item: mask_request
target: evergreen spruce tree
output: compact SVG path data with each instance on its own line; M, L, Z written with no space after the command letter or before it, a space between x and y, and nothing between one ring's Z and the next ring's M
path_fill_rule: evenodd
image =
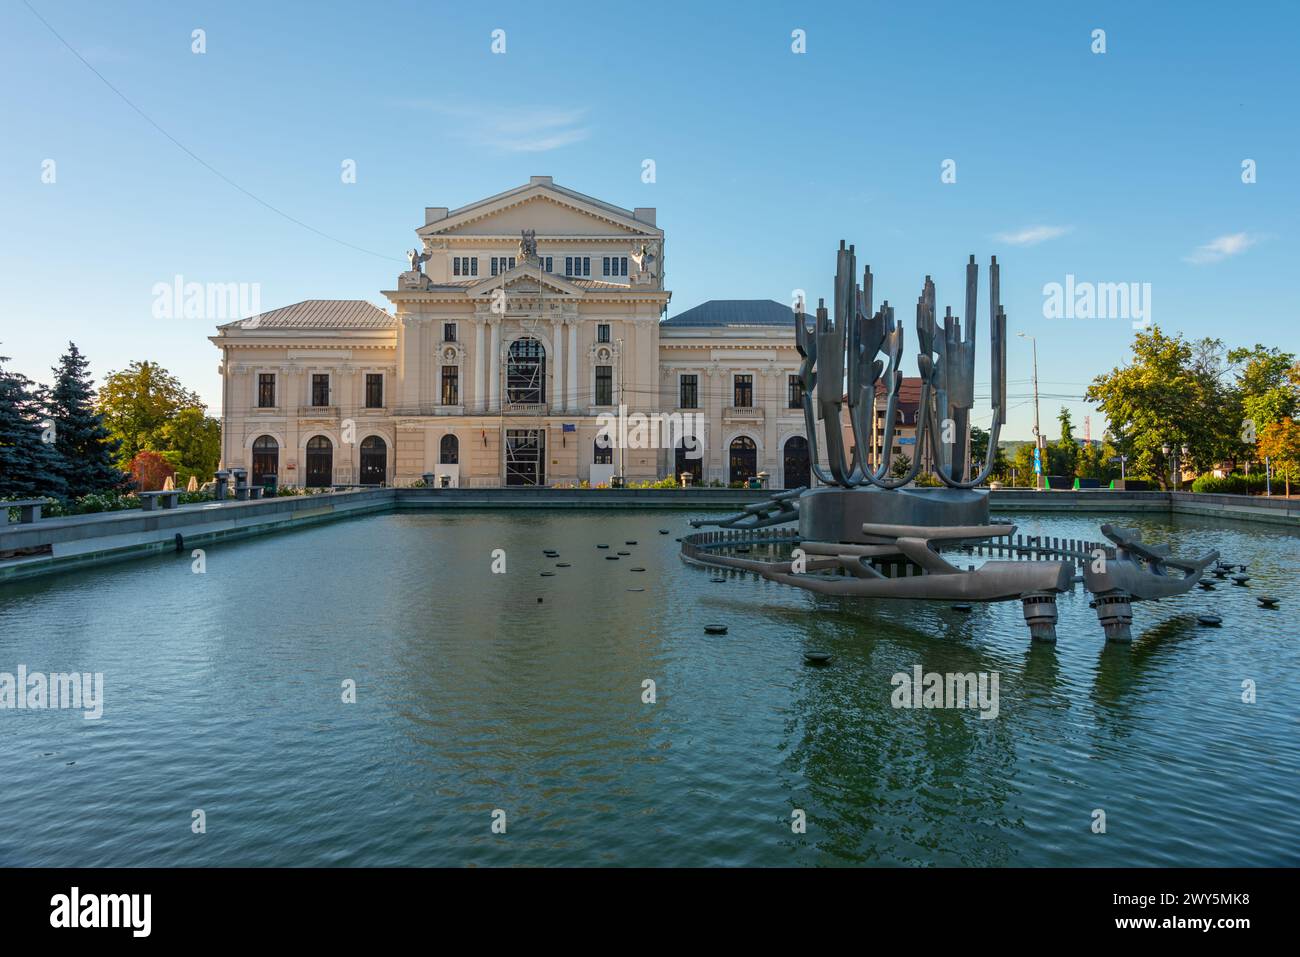
M0 356L0 497L21 498L43 496L62 496L65 492L65 484L59 470L60 460L51 443L43 440L44 426L40 396L29 379L2 367L9 358Z
M55 451L59 459L58 470L66 485L66 493L69 498L77 498L85 494L121 489L128 477L112 463L121 443L111 438L102 416L94 407L95 394L91 378L87 373L88 361L70 341L67 350L53 370L54 380L47 397L47 414L56 426Z

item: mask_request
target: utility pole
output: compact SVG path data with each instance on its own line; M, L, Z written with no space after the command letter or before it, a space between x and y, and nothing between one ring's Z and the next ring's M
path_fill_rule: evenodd
M1036 346L1036 337L1020 332L1017 336L1031 340L1033 354L1034 424L1033 431L1035 438L1035 445L1038 452L1040 467L1036 474L1036 488L1041 491L1045 486L1044 472L1047 466L1043 439L1040 428Z
M619 384L618 391L618 402L620 406L620 422L623 417L622 412L625 405L624 392L624 365L623 342L621 338L616 340L618 355ZM621 436L618 445L618 475L620 487L626 487L625 470L625 452L626 436Z

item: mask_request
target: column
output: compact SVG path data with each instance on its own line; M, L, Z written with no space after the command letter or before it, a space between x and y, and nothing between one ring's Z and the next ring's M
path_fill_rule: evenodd
M493 318L488 320L491 328L491 336L488 360L489 409L495 413L501 410L499 391L500 383L500 318Z
M486 362L484 343L484 325L482 319L474 319L475 337L473 368L474 385L473 402L473 409L477 412L482 412L484 407L484 385Z
M568 379L568 392L567 411L579 412L578 387L578 371L579 361L578 354L577 321L574 317L567 320L569 332L568 351L569 358L567 367Z
M552 361L552 390L551 413L564 411L563 362L563 328L560 320L552 320L552 329L553 354Z

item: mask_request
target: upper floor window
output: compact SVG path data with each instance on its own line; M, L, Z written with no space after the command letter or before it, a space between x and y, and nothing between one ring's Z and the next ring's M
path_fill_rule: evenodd
M453 274L457 276L478 276L478 261L477 257L462 256L453 257Z
M543 269L545 272L549 273L553 272L553 257L549 256L539 257L542 263Z
M606 433L602 433L595 438L594 445L593 464L604 464L608 465L613 464L613 448L610 436Z
M443 338L444 342L457 342L457 324L453 322L450 323L444 323L444 334Z
M383 408L383 374L367 373L365 380L365 408Z
M803 401L803 389L798 375L788 375L788 407L793 409L802 407Z
M698 409L698 376L694 374L683 374L679 381L679 407L685 409Z
M516 257L491 257L491 275L495 276L515 268L516 262Z
M741 408L749 408L753 406L753 376L749 374L736 374L734 378L734 399L733 406Z
M328 374L314 373L311 380L312 384L312 406L324 407L330 405L330 386Z
M272 408L276 407L275 394L275 373L259 373L258 378L258 408Z
M571 256L565 258L565 276L582 277L590 275L590 257L581 257Z
M603 275L608 276L628 276L628 257L607 256L603 258Z
M441 404L445 406L454 406L459 405L459 370L457 366L443 366L441 374Z
M595 366L595 406L613 406L612 375L612 366L607 365Z
M597 343L610 343L610 325L602 323L597 325Z

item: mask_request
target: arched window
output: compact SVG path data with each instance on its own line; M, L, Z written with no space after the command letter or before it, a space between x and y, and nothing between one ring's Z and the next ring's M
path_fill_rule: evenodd
M600 464L609 465L613 464L613 445L610 437L607 432L599 433L594 441L594 447L593 464Z
M811 482L809 447L807 440L804 436L795 435L789 438L785 444L783 459L784 488L791 489L810 486Z
M735 438L730 445L729 454L729 482L734 483L742 483L747 482L757 474L757 452L756 445L753 439L743 435Z
M440 441L439 454L439 464L446 465L454 465L458 464L458 455L459 447L458 438L452 434L448 434L443 436Z
M252 447L252 471L251 480L256 484L273 483L278 480L278 443L272 436L262 435L255 440Z
M308 487L327 487L333 485L332 474L332 442L325 436L316 436L308 441L306 448L306 469L305 482Z
M386 478L386 443L380 436L370 436L363 440L360 446L360 484L367 485L383 485Z
M684 473L690 473L692 477L690 481L692 485L700 485L703 481L703 445L700 437L692 436L680 439L674 451L674 478L680 482L680 476Z
M522 337L511 343L508 352L506 374L506 402L512 405L538 405L544 403L546 371L544 350L541 341L530 337Z

